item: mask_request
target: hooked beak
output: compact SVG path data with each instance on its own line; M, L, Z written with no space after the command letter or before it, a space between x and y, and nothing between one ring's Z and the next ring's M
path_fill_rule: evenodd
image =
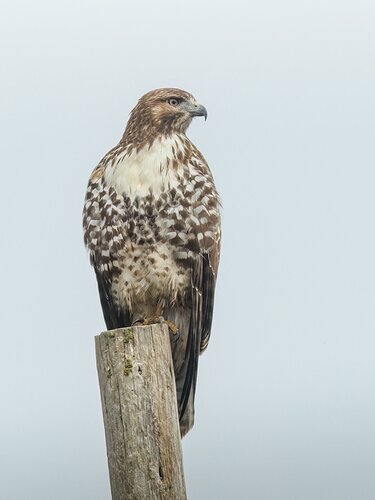
M202 105L199 104L194 107L194 108L190 113L193 117L196 116L204 116L206 122L207 118L207 112L206 108Z
M206 108L202 105L195 103L196 104L192 103L188 102L190 103L184 103L184 109L193 117L200 116L204 116L206 121L207 119L207 112Z

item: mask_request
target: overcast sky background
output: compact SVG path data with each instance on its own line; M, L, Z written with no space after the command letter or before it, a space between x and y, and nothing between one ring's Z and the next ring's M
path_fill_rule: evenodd
M189 500L373 500L375 496L375 235L374 231L375 133L375 8L373 0L340 0L172 1L2 1L1 17L1 63L0 98L1 170L0 197L2 218L1 273L1 324L0 498L6 500L110 500L104 436L95 361L93 336L104 329L94 275L82 244L81 213L88 176L101 157L116 144L123 131L129 111L143 93L159 86L178 86L191 92L208 108L208 121L195 120L188 133L210 163L223 203L223 248L212 340L200 363L195 426L183 443Z

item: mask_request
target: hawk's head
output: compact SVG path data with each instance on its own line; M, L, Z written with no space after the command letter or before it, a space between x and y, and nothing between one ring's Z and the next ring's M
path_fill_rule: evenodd
M183 90L172 88L155 89L149 92L139 99L137 104L131 113L129 121L125 131L124 138L127 142L139 142L142 137L144 144L159 134L170 134L174 132L184 133L190 124L193 117L198 116L203 116L207 119L207 111L205 107L199 104L191 94Z

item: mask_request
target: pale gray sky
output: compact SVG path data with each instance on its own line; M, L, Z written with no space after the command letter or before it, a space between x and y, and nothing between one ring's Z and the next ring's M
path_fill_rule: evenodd
M2 1L1 26L1 113L2 293L0 498L6 500L110 500L103 427L96 372L93 337L104 328L93 273L82 245L81 212L89 172L121 136L130 110L141 94L159 86L178 86L191 92L208 108L208 121L195 120L189 134L207 158L223 200L223 248L212 341L200 364L195 427L184 441L185 468L190 500L371 500L375 498L375 247L374 224L375 8L372 0L199 1L84 1Z

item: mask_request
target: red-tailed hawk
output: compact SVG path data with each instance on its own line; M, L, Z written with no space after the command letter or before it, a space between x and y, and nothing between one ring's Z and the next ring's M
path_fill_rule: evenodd
M161 317L179 330L177 335L170 333L179 409L181 435L185 434L192 427L194 419L194 402L199 354L206 348L210 337L220 245L220 222L219 199L210 170L203 156L185 135L193 116L207 116L206 109L188 92L170 88L151 91L142 97L132 111L123 136L118 145L106 154L90 177L83 212L84 239L96 274L103 313L108 330L146 322L156 322Z

